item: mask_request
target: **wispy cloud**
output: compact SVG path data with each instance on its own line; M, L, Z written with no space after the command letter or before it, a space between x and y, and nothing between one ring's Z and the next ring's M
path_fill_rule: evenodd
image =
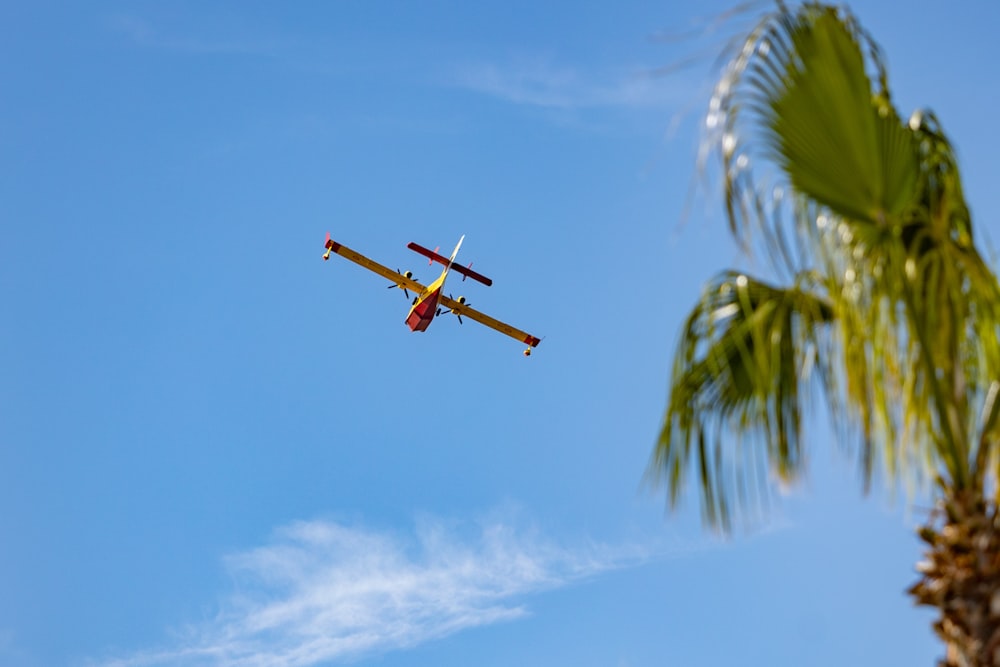
M237 591L222 603L220 615L202 625L186 629L171 646L96 663L109 667L140 667L181 664L238 667L307 666L412 646L469 628L519 618L528 613L524 599L531 594L561 587L610 569L641 562L647 556L638 549L617 549L591 544L577 549L556 545L530 529L516 528L508 522L488 521L469 527L428 519L420 521L412 537L321 520L295 523L278 530L269 544L226 558Z
M242 36L175 34L156 25L150 20L128 15L115 15L108 19L107 24L111 30L123 36L135 45L145 48L192 54L274 54L281 45L272 39Z
M455 70L451 79L454 85L500 99L509 103L559 109L616 108L663 108L676 105L681 97L676 87L650 69L588 71L573 67L557 67L543 60L517 62L503 65L484 63L464 66Z
M13 630L4 627L0 627L0 657L12 655L15 651L15 647L14 634Z

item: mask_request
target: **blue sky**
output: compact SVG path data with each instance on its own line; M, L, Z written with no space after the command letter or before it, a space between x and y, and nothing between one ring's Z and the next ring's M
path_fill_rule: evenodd
M715 185L698 185L694 165L713 59L726 32L708 29L728 3L338 2L42 2L0 5L0 304L0 665L581 665L585 666L931 664L941 651L928 630L930 617L905 597L920 550L911 528L922 516L884 489L862 498L853 464L817 426L809 475L758 524L723 541L702 529L695 496L667 515L663 496L642 483L664 405L671 354L684 316L714 272L741 261L727 237ZM935 109L956 144L980 240L997 238L994 184L996 75L986 49L1000 17L993 3L909 3L904 13L873 0L852 6L888 54L891 87L904 115L920 105ZM437 273L404 247L408 241L449 248L465 233L460 259L494 279L494 287L449 281L447 291L546 340L528 360L517 343L484 328L443 319L418 335L404 327L407 301L377 277L338 258L320 261L325 232L346 245L428 282ZM657 77L655 70L695 55L696 66Z

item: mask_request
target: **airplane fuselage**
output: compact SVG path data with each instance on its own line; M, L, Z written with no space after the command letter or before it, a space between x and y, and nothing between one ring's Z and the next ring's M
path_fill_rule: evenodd
M426 294L419 297L411 308L405 322L412 331L425 331L433 319L436 314L438 302L441 290L439 287L433 291L429 290Z
M411 331L425 331L437 313L439 299L446 279L451 266L450 262L437 279L430 284L414 301L405 321ZM452 261L459 250L457 246L452 256Z

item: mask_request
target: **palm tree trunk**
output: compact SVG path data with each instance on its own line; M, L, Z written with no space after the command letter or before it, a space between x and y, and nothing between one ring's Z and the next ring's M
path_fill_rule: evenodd
M919 605L935 606L940 612L940 618L932 627L948 648L946 658L938 664L942 667L1000 667L1000 516L996 502L987 502L979 492L959 492L938 504L928 523L918 531L920 538L929 545L925 560L916 566L922 577L909 591Z

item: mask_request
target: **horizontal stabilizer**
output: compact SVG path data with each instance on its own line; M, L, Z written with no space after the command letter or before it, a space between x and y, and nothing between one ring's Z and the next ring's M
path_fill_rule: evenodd
M449 258L442 256L436 252L423 247L411 241L406 247L424 256L445 266L450 264ZM492 286L492 280L466 267L455 264L451 264L451 270L477 281L488 286Z

